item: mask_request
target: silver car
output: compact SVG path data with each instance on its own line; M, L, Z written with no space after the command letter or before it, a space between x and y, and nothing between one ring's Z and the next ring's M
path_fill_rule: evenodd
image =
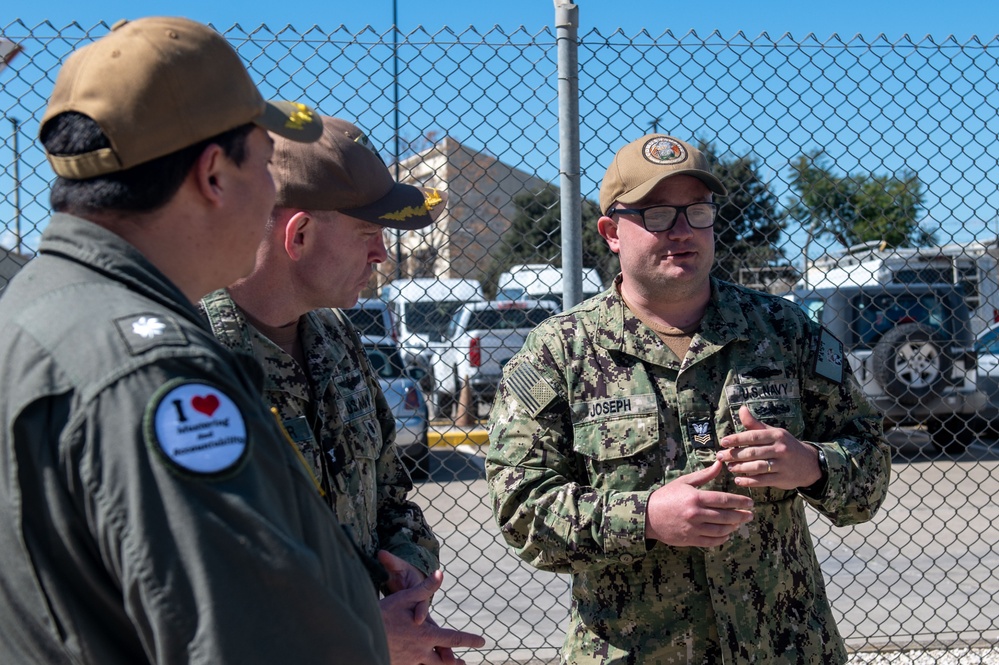
M395 418L396 426L396 442L401 456L413 480L425 480L429 475L430 457L428 443L429 420L427 403L419 382L422 377L423 369L404 366L398 343L389 338L362 336L362 341L370 362Z
M975 348L977 353L978 369L978 387L985 394L987 401L981 412L984 429L989 433L994 435L999 429L999 323L994 323L982 331L977 337Z

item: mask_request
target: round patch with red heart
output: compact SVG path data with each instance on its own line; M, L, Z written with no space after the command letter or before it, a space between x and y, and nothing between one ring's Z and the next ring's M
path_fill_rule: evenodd
M147 411L146 430L155 451L179 469L201 475L216 475L226 472L240 463L249 447L245 421L236 403L217 387L199 381L168 385L157 394Z

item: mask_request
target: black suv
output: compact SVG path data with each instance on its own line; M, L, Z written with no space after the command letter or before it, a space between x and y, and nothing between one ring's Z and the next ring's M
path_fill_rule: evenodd
M794 290L788 297L801 305L812 319L821 324L842 341L853 370L864 391L885 414L886 426L924 424L936 446L950 453L961 453L978 434L975 416L986 400L976 387L977 370L970 316L961 288L946 284L895 284Z

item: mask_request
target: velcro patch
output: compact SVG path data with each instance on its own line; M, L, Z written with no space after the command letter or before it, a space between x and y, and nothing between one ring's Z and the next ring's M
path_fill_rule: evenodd
M244 417L234 401L218 388L206 383L190 381L174 381L160 390L147 407L144 419L144 427L147 444L159 458L184 475L217 477L227 475L241 465L249 449L249 441Z
M658 409L655 393L646 393L644 394L629 394L610 396L588 401L575 403L573 409L575 416L574 423L579 424L611 418L656 413Z
M700 420L692 420L688 421L688 432L693 450L704 449L711 449L716 448L714 441L714 429L711 419L704 419Z
M189 343L187 337L174 319L161 313L139 313L115 319L114 323L132 355L137 355L152 348L164 345L183 346Z
M820 336L819 347L815 362L814 373L830 380L837 384L842 384L844 375L843 363L844 359L843 344L823 327Z
M557 393L548 381L535 369L527 363L522 363L506 376L507 384L511 391L529 412L532 418L539 414L557 397Z

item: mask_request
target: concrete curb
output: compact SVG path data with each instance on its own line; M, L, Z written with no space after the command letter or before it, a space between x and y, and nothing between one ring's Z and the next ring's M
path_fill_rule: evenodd
M428 433L428 444L431 448L436 447L457 447L465 445L476 446L483 446L488 444L488 436L486 430L480 427L463 428L454 426L432 427Z

